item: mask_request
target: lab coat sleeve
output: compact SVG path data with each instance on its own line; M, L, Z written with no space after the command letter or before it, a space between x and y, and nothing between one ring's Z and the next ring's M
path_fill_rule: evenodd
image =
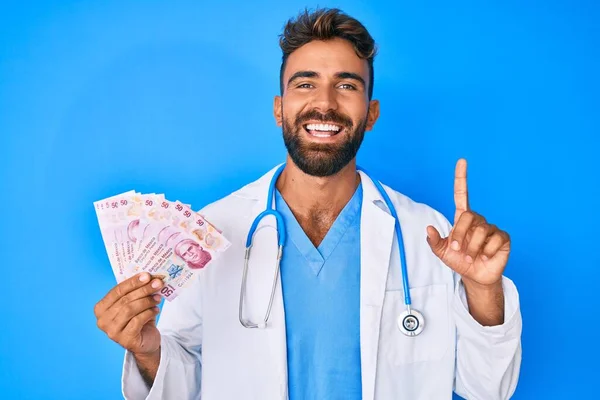
M510 279L503 277L502 281L505 299L505 319L502 325L487 327L481 325L469 314L464 288L462 282L458 277L456 284L454 307L457 333L455 389L457 394L467 399L509 399L515 391L519 377L521 361L521 339L522 323L519 305L519 299L516 287Z
M201 355L202 333L201 300L198 278L173 301L164 303L157 326L161 334L161 357L159 366L153 386L149 388L143 380L134 358L130 352L126 350L122 378L122 390L124 398L128 400L181 399L199 399L201 383Z

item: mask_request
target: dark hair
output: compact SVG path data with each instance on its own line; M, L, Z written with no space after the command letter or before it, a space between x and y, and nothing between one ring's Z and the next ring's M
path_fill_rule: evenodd
M306 9L298 15L296 19L290 19L286 24L279 40L280 47L283 53L280 71L280 90L282 95L284 86L283 75L289 55L302 46L314 40L328 40L336 38L344 39L350 42L359 57L367 60L369 68L369 80L368 95L370 101L372 97L374 82L374 74L373 63L377 50L374 40L364 26L357 20L337 9L320 8L311 13Z

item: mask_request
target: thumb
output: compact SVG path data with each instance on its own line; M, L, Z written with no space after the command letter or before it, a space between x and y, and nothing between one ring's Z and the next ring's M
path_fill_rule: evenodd
M446 246L447 239L443 239L437 229L430 225L427 228L427 241L431 248L433 253L440 258L443 254Z

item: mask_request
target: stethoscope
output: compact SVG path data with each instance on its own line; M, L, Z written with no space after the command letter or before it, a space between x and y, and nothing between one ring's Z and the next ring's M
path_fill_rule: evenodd
M239 304L239 321L245 328L265 328L271 312L277 283L286 235L285 224L282 215L273 206L274 193L276 181L285 167L283 163L276 171L271 180L268 192L266 209L257 216L253 222L248 233L246 244L245 256ZM260 222L263 218L270 215L274 216L276 220L276 227L278 238L278 248L275 271L270 298L263 321L259 323L254 323L243 318L243 300L245 296L247 275L253 237ZM398 316L397 323L399 330L404 334L411 337L420 334L424 327L424 319L422 314L411 307L411 301L405 255L401 229L396 211L389 197L379 182L370 178L369 174L361 167L356 168L366 174L376 187L395 221L395 232L397 236L406 310Z

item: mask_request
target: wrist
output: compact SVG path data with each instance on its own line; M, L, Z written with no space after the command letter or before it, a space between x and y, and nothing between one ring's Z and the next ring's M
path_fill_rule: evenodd
M483 284L464 278L462 279L470 314L477 322L483 326L490 326L501 325L504 321L504 293L502 279L492 284Z
M483 295L487 295L496 293L503 290L502 278L495 282L488 284L483 284L470 279L469 278L461 277L461 279L467 293L477 293Z
M159 345L159 348L153 351L149 352L132 352L133 355L136 360L142 363L149 361L154 361L161 358L160 357L161 352L161 348Z
M146 385L148 389L152 387L155 379L157 375L161 360L161 349L159 345L159 348L153 352L143 353L133 353L138 368L142 378Z

